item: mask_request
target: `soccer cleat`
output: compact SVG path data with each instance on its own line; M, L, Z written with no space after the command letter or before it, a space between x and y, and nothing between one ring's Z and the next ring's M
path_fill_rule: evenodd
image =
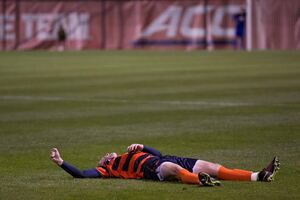
M221 185L220 181L216 180L208 175L207 173L202 172L201 171L198 175L199 180L202 185L205 186L219 186Z
M261 171L259 172L258 177L258 181L269 182L273 181L276 174L280 168L279 169L280 164L279 160L277 156L275 156L273 160L272 160L268 166Z

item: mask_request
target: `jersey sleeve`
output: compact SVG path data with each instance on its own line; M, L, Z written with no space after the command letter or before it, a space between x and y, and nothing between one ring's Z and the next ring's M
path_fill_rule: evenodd
M95 168L91 169L84 170L82 171L78 169L74 166L64 161L60 167L65 171L75 178L97 178L101 177L101 175Z
M109 178L109 173L108 172L104 167L99 166L95 168L97 169L95 170L99 171L97 172L100 173L101 177L105 178Z
M160 157L163 155L157 150L148 146L143 145L145 146L144 147L142 151L146 153L152 154L152 155Z

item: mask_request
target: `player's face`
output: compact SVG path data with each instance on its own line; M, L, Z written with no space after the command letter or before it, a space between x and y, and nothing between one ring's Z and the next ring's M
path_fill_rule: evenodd
M114 152L110 153L108 153L99 160L98 165L100 166L104 166L106 162L111 160L117 157L117 154Z

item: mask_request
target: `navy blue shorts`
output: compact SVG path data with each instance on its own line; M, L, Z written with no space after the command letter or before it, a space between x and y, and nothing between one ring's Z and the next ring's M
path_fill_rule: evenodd
M145 179L158 180L159 180L156 170L161 164L165 162L169 162L177 164L183 168L189 171L189 172L193 172L193 168L197 160L198 159L188 158L184 158L175 156L165 155L167 156L157 157L153 157L149 159L145 162L143 167L144 177Z

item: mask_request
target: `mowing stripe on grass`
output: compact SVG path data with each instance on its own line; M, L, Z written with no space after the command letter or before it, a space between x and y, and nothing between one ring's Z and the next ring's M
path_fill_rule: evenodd
M79 98L70 98L64 97L36 96L0 96L0 100L4 100L25 101L77 101L96 102L117 103L129 103L150 104L156 104L173 105L177 106L184 105L214 106L221 107L228 107L245 106L249 106L258 105L253 103L239 102L220 102L198 101L143 101L139 100L117 99L101 99Z

